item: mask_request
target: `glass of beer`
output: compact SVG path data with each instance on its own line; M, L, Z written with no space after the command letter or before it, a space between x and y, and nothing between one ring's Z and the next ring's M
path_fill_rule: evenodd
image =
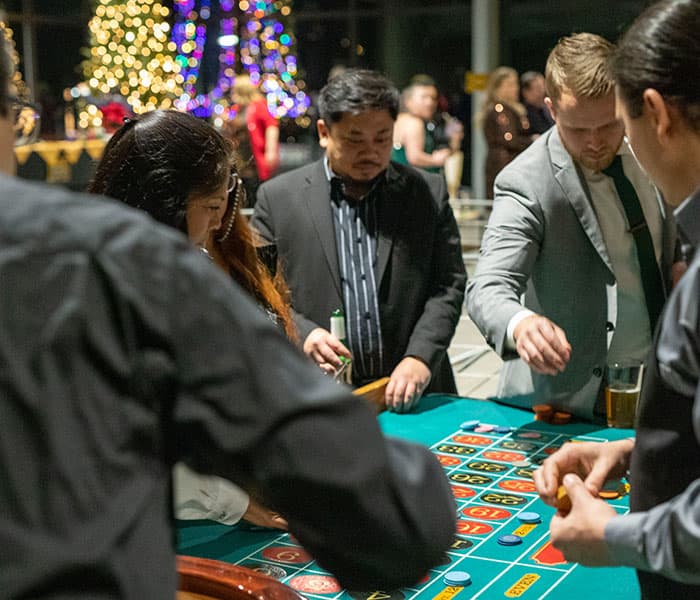
M605 390L607 423L608 427L621 428L634 428L635 418L642 382L644 367L643 363L635 361L628 361L611 364L607 366L607 384Z

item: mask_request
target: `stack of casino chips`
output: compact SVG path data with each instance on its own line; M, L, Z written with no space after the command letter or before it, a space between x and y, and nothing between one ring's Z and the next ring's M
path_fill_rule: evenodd
M569 412L555 410L555 408L547 404L537 404L532 407L535 414L535 420L557 425L561 425L569 423L571 420L572 416Z

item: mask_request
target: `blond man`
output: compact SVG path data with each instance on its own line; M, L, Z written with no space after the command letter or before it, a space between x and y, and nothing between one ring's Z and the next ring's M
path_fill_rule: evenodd
M505 360L497 396L521 407L543 402L586 419L600 419L604 411L601 400L606 363L618 360L643 360L649 350L653 330L670 283L668 278L675 249L675 234L670 216L648 178L642 173L624 140L624 127L615 114L614 83L607 66L615 46L599 36L585 33L563 38L551 52L546 66L546 101L556 124L502 171L495 183L494 208L482 242L480 261L468 287L468 312L489 342Z

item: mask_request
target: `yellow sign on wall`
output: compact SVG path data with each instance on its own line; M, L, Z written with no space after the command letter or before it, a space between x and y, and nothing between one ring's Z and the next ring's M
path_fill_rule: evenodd
M464 84L466 92L470 94L476 91L485 91L489 74L487 73L477 73L469 71L465 75L465 80Z

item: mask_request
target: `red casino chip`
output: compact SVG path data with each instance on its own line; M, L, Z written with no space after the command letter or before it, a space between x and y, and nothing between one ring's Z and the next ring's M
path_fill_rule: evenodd
M289 586L301 592L320 594L331 594L341 592L343 588L339 584L337 580L330 576L316 575L303 575L292 578L288 583Z

